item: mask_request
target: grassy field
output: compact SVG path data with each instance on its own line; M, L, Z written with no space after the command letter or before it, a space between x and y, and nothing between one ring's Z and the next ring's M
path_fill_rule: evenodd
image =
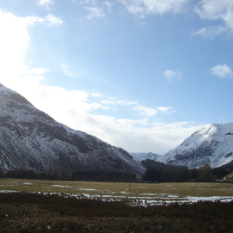
M129 191L129 184L127 183L94 182L74 181L61 181L39 180L13 179L0 179L0 190L16 191L25 192L38 192L61 193L84 195L96 196L100 197L119 198L151 199L164 200L177 200L184 199L187 197L194 197L198 198L203 197L209 197L216 196L227 197L233 196L233 184L217 183L159 183L155 184L135 183L131 183L131 188Z

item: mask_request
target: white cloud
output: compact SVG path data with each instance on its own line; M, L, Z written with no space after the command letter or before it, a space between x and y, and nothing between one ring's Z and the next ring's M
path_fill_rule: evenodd
M173 13L177 13L183 10L185 6L189 1L190 0L117 0L120 2L124 4L129 12L133 14L137 15L141 17L145 17L145 15L154 14L163 14L172 12Z
M44 23L43 18L31 17L17 17L10 13L0 11L0 29L1 33L0 40L0 62L1 66L0 73L0 83L18 92L24 96L36 107L47 113L56 120L74 129L84 131L97 137L113 145L121 147L131 152L140 151L151 151L162 154L175 147L184 139L200 128L199 126L188 125L184 123L164 124L156 122L150 125L145 117L139 120L125 119L116 119L115 117L95 114L96 109L108 110L108 108L100 103L91 101L91 97L96 95L85 91L75 90L68 91L61 87L49 86L45 84L46 79L45 74L50 71L43 68L38 68L30 69L25 62L31 39L28 33L28 25L32 25L36 22ZM167 108L161 107L154 109L136 105L134 110L139 111L146 116L153 116L159 111L166 112ZM126 101L122 101L122 103L131 103ZM113 98L112 101L120 101Z
M36 0L36 2L38 5L47 6L48 6L53 3L53 0Z
M210 70L212 74L221 78L225 78L226 77L231 78L233 77L233 73L229 66L228 66L225 64L221 65L218 65L214 67L213 66Z
M48 14L45 18L45 23L50 26L59 26L63 24L63 22L60 18L55 16L51 14Z
M213 20L219 20L223 22L223 25L221 25L209 28L204 28L195 33L197 35L202 35L206 36L210 35L210 37L216 36L222 33L229 32L233 32L233 1L231 0L220 0L222 1L216 0L202 0L195 6L195 10L194 10L202 19Z
M137 105L131 109L134 109L132 110L140 111L142 116L143 115L150 117L148 116L153 116L157 114L157 110L153 108L148 108L144 106L138 105Z
M87 19L91 20L95 18L103 18L105 16L104 12L101 8L97 7L85 7L85 10L86 8L89 12L88 16L87 14Z
M75 77L75 75L74 74L70 72L70 67L64 64L61 64L60 66L64 72L66 74L71 77Z
M178 71L177 72L172 70L166 70L164 73L164 75L168 81L169 83L174 82L180 81L182 78L182 73Z

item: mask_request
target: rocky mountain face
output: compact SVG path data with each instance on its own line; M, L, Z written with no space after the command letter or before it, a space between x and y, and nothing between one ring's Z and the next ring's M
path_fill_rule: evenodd
M110 145L93 136L87 134L83 132L71 129L66 126L59 123L43 112L37 109L22 96L0 84L0 164L5 170L20 169L31 169L35 172L53 171L58 172L65 171L70 173L80 171L107 171L128 173L130 171L138 175L142 174L145 170L142 165L133 159L133 157L124 150Z
M151 160L158 160L161 155L156 154L151 152L145 153L135 152L131 152L130 154L133 158L139 162L143 162L141 161L146 160L148 159Z
M208 162L212 168L220 167L233 161L233 123L224 123L222 124L211 124L207 125L200 130L194 133L177 147L160 157L157 161L168 164L183 166L186 166L190 168L198 168L203 166Z

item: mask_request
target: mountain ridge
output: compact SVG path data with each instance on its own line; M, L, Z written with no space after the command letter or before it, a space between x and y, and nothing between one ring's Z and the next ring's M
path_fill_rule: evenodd
M24 97L0 84L0 161L5 170L17 169L21 168L26 169L31 169L37 172L52 170L53 171L60 171L64 170L71 172L88 170L95 171L102 171L133 172L140 176L145 170L141 164L134 160L132 156L125 150L110 145L94 136L86 134L85 132L74 130L62 124L57 122L47 114L37 109Z

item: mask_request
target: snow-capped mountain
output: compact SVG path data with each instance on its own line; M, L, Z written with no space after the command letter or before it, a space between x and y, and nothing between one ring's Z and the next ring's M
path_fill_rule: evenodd
M69 172L86 171L102 171L131 172L138 175L142 174L145 170L141 164L134 160L132 156L124 150L110 145L93 136L87 134L83 132L74 130L57 122L45 113L37 109L22 96L0 84L0 164L7 170L16 169L31 169L36 172L47 171L54 171L58 172L65 171Z
M233 123L224 123L220 124L210 124L205 126L200 130L194 133L177 147L160 157L157 161L162 162L168 164L184 166L191 168L197 168L203 166L208 162L212 168L219 167L232 161L233 161Z
M147 159L152 160L158 160L161 155L156 154L151 152L147 153L133 152L131 152L130 155L136 160L140 162Z

